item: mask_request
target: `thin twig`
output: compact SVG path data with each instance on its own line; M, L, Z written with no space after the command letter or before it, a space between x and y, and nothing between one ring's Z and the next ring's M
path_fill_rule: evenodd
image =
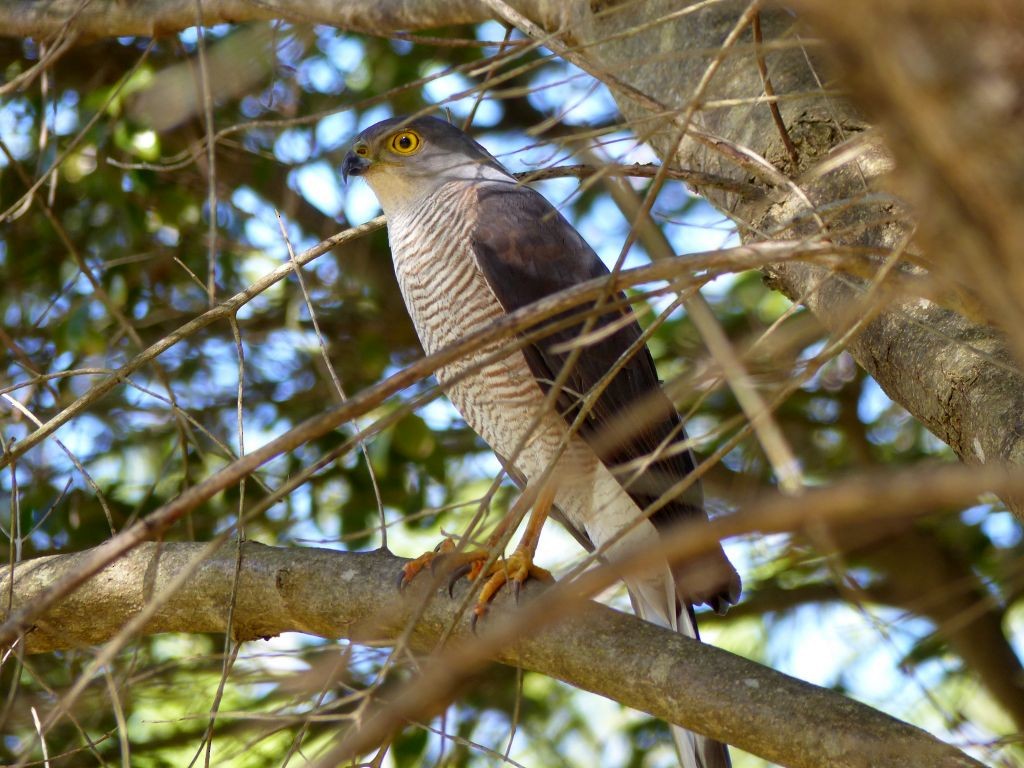
M794 169L799 168L800 160L798 151L789 134L781 115L765 60L760 17L760 11L754 13L751 21L758 67L770 111L780 136L793 164Z

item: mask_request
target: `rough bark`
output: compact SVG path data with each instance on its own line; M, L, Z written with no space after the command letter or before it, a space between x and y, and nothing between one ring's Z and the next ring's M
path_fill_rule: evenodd
M207 25L281 19L299 23L327 23L346 29L376 34L395 31L479 22L492 18L490 11L478 0L277 0L273 3L254 3L247 0L202 0L203 22ZM46 39L59 33L70 19L71 28L84 38L104 38L129 35L154 36L173 34L197 23L197 4L192 0L136 0L126 3L115 0L99 0L84 4L79 0L12 0L0 7L0 34ZM557 27L563 5L555 0L528 2L532 16Z
M384 551L358 554L312 549L273 548L251 543L243 545L240 569L234 544L194 563L205 544L144 544L88 580L79 591L37 619L35 631L26 637L27 649L37 651L99 643L110 638L185 569L192 574L151 618L144 631L224 632L234 591L233 632L237 639L254 639L294 631L361 641L394 642L410 622L416 622L408 642L418 651L431 652L449 627L456 626L444 653L424 668L460 680L489 658L476 655L481 647L495 651L490 659L535 670L732 743L782 765L811 768L824 764L839 767L980 766L961 752L918 729L832 691L813 686L714 647L695 642L625 614L593 603L545 611L547 592L526 601L519 615L501 598L485 620L481 638L469 631L467 616L458 614L459 602L438 591L417 620L420 605L430 597L428 579L413 583L404 595L394 588L394 577L404 561ZM19 564L0 579L0 593L12 596L15 609L88 557L88 552L45 557ZM422 681L418 689L436 693L436 689ZM552 615L571 619L551 623Z
M853 102L824 93L818 78L827 78L830 34L840 13L834 3L828 17L834 24L816 29L827 42L820 51L788 12L764 12L762 18L767 62L784 123L799 152L800 168L794 168L766 103L755 103L764 90L749 32L745 30L694 103L699 84L747 4L729 1L624 35L637 24L634 13L617 13L614 3L601 4L603 13L584 12L572 30L595 74L608 73L681 113L696 102L693 123L722 143L686 139L673 147L677 128L662 121L652 133L652 110L627 92L611 88L622 111L664 156L687 168L748 181L753 173L730 148L746 148L772 163L796 182L793 186L775 185L758 201L707 188L699 191L738 222L747 241L780 236L824 236L837 243L899 251L917 224L908 207L892 193L894 158L877 135L863 136L871 128ZM849 351L890 396L954 449L962 460L974 463L1005 460L1018 465L1024 460L1024 380L1002 334L992 327L920 297L894 300L866 322L848 344ZM792 263L765 270L769 283L795 301L802 301L828 329L839 336L865 314L865 280L820 266ZM646 3L645 19L664 17L677 7L676 2ZM748 107L700 108L709 101L746 98ZM932 254L934 261L956 261L968 255L954 251ZM821 229L807 204L808 199L826 227ZM1020 133L1005 140L1023 144Z

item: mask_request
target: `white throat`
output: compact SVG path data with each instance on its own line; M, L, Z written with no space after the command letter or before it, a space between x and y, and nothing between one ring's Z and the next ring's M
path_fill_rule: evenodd
M377 198L387 218L416 209L425 201L434 195L443 186L452 182L478 183L488 181L518 183L513 176L491 165L469 160L455 162L449 166L439 169L427 176L416 174L405 175L387 170L372 170L364 176Z

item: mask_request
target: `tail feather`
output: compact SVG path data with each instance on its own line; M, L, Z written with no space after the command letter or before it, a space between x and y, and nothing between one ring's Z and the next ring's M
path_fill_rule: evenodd
M645 620L700 641L695 618L691 605L677 602L674 589L659 588L650 582L629 585L629 594L636 614ZM725 744L675 725L669 725L681 768L732 768L729 753Z

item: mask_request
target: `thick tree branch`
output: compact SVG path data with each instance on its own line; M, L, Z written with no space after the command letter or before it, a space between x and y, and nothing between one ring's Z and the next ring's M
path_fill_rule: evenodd
M671 721L698 728L787 766L884 766L978 766L976 762L924 732L834 692L810 685L729 653L693 641L597 604L578 605L570 620L554 623L549 620L566 612L547 612L544 625L515 623L515 613L500 603L487 620L487 632L479 639L468 630L468 619L457 615L459 602L439 593L427 605L409 639L413 649L432 651L448 626L456 625L447 650L430 668L472 655L473 646L486 645L493 629L502 634L492 659L544 673ZM403 560L384 552L355 554L313 549L272 548L248 542L245 546L235 596L233 633L241 640L294 631L366 642L397 639L430 594L426 579L401 595L392 585ZM85 583L75 594L38 619L35 630L25 639L27 651L40 651L99 643L111 637L182 570L204 544L148 544L141 546ZM234 547L227 546L199 566L180 589L154 615L145 631L225 632L226 618L235 586L236 556ZM13 589L7 572L0 581L0 592L12 595L15 609L87 558L88 553L43 557L15 566ZM545 593L527 602L526 610L548 598Z
M563 40L577 47L579 63L607 81L619 80L633 91L614 90L623 110L644 136L653 116L664 126L669 120L635 93L650 93L679 114L691 106L705 138L674 144L674 127L651 138L663 158L714 178L730 177L742 186L763 179L738 160L740 147L772 162L800 185L766 184L763 197L742 196L721 185L701 187L707 197L742 224L746 238L825 236L835 243L901 252L918 226L892 192L893 158L912 171L909 192L935 263L947 262L946 276L970 275L976 264L987 264L988 281L976 289L995 298L989 308L1003 308L1003 328L1012 334L1020 325L1006 323L1020 307L1016 256L1021 238L1003 224L1018 225L1016 199L988 180L1018 179L1023 134L1008 120L998 141L958 140L951 145L979 151L962 163L957 152L935 152L934 127L946 125L944 105L954 104L988 130L993 121L941 86L924 130L914 123L916 109L897 110L886 125L889 141L851 141L868 129L857 108L822 93L821 74L788 13L764 14L766 57L748 47L729 52L707 87L703 76L748 4L723 2L693 15L674 15L680 4L666 0L644 4L644 20L668 19L665 23L639 27L634 3L548 2L510 3L548 32L564 31L571 8L573 25ZM891 396L952 446L965 461L984 464L1001 458L1020 465L1024 457L1024 380L1001 335L977 316L913 298L886 306L860 327L849 350ZM777 678L744 692L763 718L735 735L720 714L684 699L680 708L654 711L646 697L651 665L634 670L643 684L632 694L645 709L666 718L695 717L685 723L744 746L743 737L757 742L751 750L793 765L822 763L822 744L797 741L833 732L841 741L824 746L829 764L942 764L905 735L863 734L859 737L899 745L881 760L847 738L850 724L821 718ZM280 0L277 4L203 0L205 23L282 18L298 22L315 20L378 33L481 20L493 16L481 2ZM0 7L0 34L52 38L68 24L84 37L173 32L195 24L194 0L122 3L111 0L53 0L45 3L16 0ZM811 310L827 328L840 336L864 313L865 282L822 265L792 263L767 270L773 285ZM913 91L917 84L886 77L883 58L860 57L864 44L842 26L842 4L806 2L800 6L817 12L822 34L839 44L851 85L862 108L907 106L902 93L887 88L893 81ZM727 699L742 681L759 680L705 649L691 657L714 659L703 671L695 660L679 697L705 691L712 678ZM892 44L877 45L873 30L897 30L886 12L916 5L872 3L872 24L859 29L880 52L927 50L935 32L925 28L905 46L894 32ZM764 85L756 57L766 60L787 132L799 147L800 168L795 167L766 105L758 102ZM268 627L240 612L237 626L243 636L257 635ZM982 155L992 146L1008 152L993 174ZM969 79L956 93L1000 96L997 88L976 88ZM341 609L332 605L326 615L313 617L330 627ZM703 108L716 102L749 103L749 108ZM313 631L305 613L295 619L294 629ZM559 642L571 649L578 636L566 629ZM116 568L147 551L138 550L108 567ZM623 670L629 657L597 671ZM49 434L45 428L31 437L26 449ZM160 560L150 575L157 579L170 550ZM47 426L54 428L74 414L65 412ZM953 54L958 72L974 71ZM517 646L517 658L538 668ZM673 653L666 665L687 664ZM97 568L104 559L81 554ZM600 638L606 644L633 631ZM986 30L982 15L971 32ZM276 578L264 590L282 590ZM525 648L547 636L524 639ZM305 583L294 591L306 601ZM976 45L988 57L994 46ZM932 76L936 69L908 68ZM135 543L154 532L141 530ZM803 730L796 738L787 726Z
M913 615L927 617L935 626L936 637L950 646L963 661L967 670L977 677L1021 731L1024 727L1024 670L1004 629L1006 618L1005 604L994 598L959 551L931 528L900 520L893 525L855 525L832 530L829 537L850 567L867 566L880 577L858 587L858 596L876 604L896 607ZM784 613L810 604L849 603L852 593L829 583L812 583L786 588L773 583L745 591L743 603L731 609L727 617L708 616L701 621L702 627L770 613Z
M203 0L201 6L205 25L281 19L297 23L324 23L346 29L374 34L480 22L490 19L493 15L480 0L344 0L277 0L255 3L248 0ZM11 0L0 5L0 34L24 37L49 38L59 33L70 19L72 29L83 38L106 38L125 35L152 36L175 33L196 24L196 3L192 0L135 0L127 3L116 0L93 0L85 4L80 0ZM547 26L558 28L564 21L566 5L558 0L519 0L515 5Z

